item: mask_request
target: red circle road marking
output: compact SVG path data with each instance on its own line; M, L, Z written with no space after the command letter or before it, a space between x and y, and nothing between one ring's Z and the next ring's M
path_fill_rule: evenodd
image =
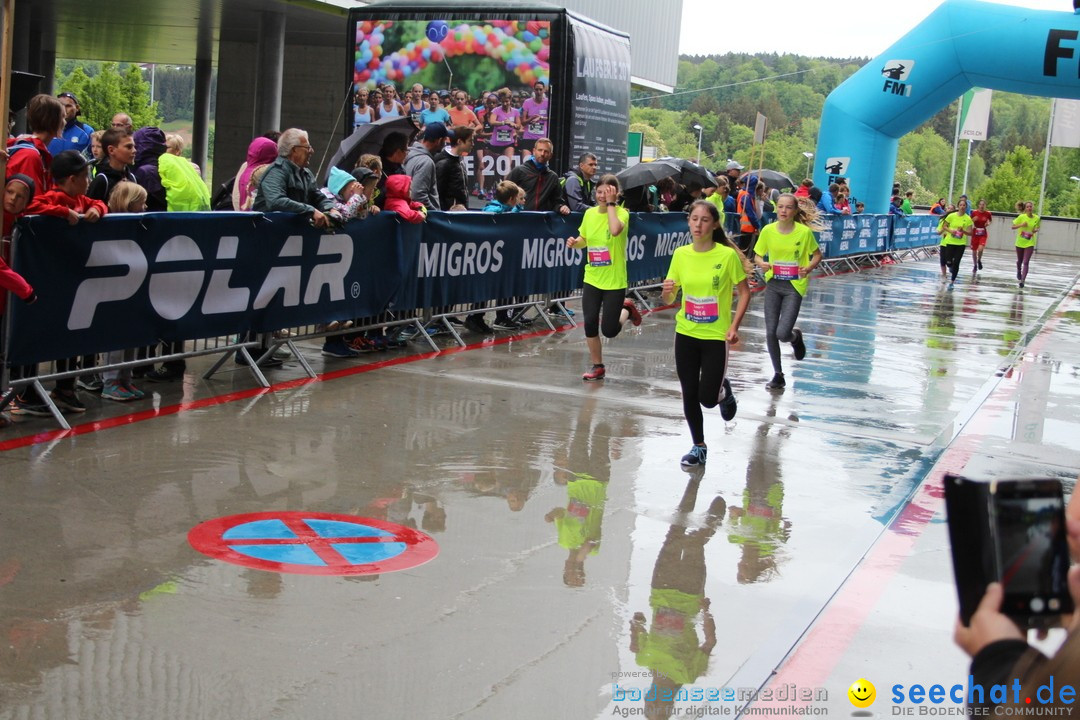
M256 569L286 573L316 575L360 575L390 572L416 567L433 559L439 551L436 541L425 533L397 524L371 518L328 513L294 511L249 513L222 517L201 523L189 531L188 539L193 548L206 555L226 562ZM404 543L405 549L394 556L372 562L352 563L336 549L335 545L364 545L373 543ZM274 546L288 546L308 549L324 564L320 565L295 562L281 562L255 557L233 548L246 547L270 548ZM292 536L242 537L224 538L229 531L244 525L268 520L283 523ZM308 524L306 520L327 521L359 525L372 529L373 533L359 533L354 536L322 536Z

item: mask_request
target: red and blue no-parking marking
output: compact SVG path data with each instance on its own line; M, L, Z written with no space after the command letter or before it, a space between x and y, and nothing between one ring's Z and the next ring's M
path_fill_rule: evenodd
M404 526L370 518L317 512L262 512L228 516L204 522L191 529L188 534L189 543L201 553L226 562L257 569L277 572L316 575L356 575L375 574L407 569L426 563L438 554L438 545L428 534Z

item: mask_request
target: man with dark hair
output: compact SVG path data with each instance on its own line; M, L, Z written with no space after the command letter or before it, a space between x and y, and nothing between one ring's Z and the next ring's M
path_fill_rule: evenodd
M524 162L512 169L506 179L516 184L525 191L526 201L523 209L529 211L556 211L563 215L569 214L570 208L563 201L560 179L548 165L553 153L553 144L549 138L539 138L535 143L533 155Z
M65 124L63 132L50 143L48 149L53 156L65 150L76 150L89 159L90 155L91 134L95 131L93 127L77 119L81 108L75 95L70 92L58 93L57 98L64 108L65 112Z
M441 210L439 192L436 181L435 166L435 154L441 152L448 139L454 140L455 136L443 123L433 122L427 125L423 133L409 149L402 169L404 173L412 178L412 199L424 205L429 210Z
M562 181L564 188L564 202L570 208L571 212L583 212L596 205L593 195L595 188L592 179L596 174L598 166L596 155L590 152L585 152L580 156L577 169L567 172Z
M453 128L454 142L436 154L434 159L436 183L441 210L466 210L468 201L467 181L462 161L462 157L472 152L474 132L470 127L460 125Z
M405 160L408 149L408 137L405 133L396 132L388 134L384 141L379 154L382 164L382 171L377 184L376 205L381 209L385 208L386 193L385 189L387 178L392 175L403 174L402 165Z

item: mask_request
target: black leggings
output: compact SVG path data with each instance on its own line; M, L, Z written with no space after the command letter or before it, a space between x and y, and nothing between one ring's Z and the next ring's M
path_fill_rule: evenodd
M719 403L728 355L726 342L722 340L703 340L676 333L675 338L675 360L678 377L681 384L684 414L695 444L704 444L703 418L702 407L713 408Z
M962 258L966 249L966 245L943 245L940 247L941 263L941 267L947 267L951 275L951 280L955 282L959 271Z
M621 330L623 325L621 316L626 298L626 289L606 290L601 290L585 282L583 286L582 303L583 322L586 338L598 337L601 330L606 338L615 338Z

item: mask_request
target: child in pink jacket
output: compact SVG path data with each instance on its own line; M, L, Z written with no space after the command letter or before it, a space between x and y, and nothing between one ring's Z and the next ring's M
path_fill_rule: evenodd
M394 211L405 221L411 223L420 223L426 221L426 210L422 204L411 199L411 188L412 178L407 175L392 175L387 178L386 185L386 197L384 209Z

